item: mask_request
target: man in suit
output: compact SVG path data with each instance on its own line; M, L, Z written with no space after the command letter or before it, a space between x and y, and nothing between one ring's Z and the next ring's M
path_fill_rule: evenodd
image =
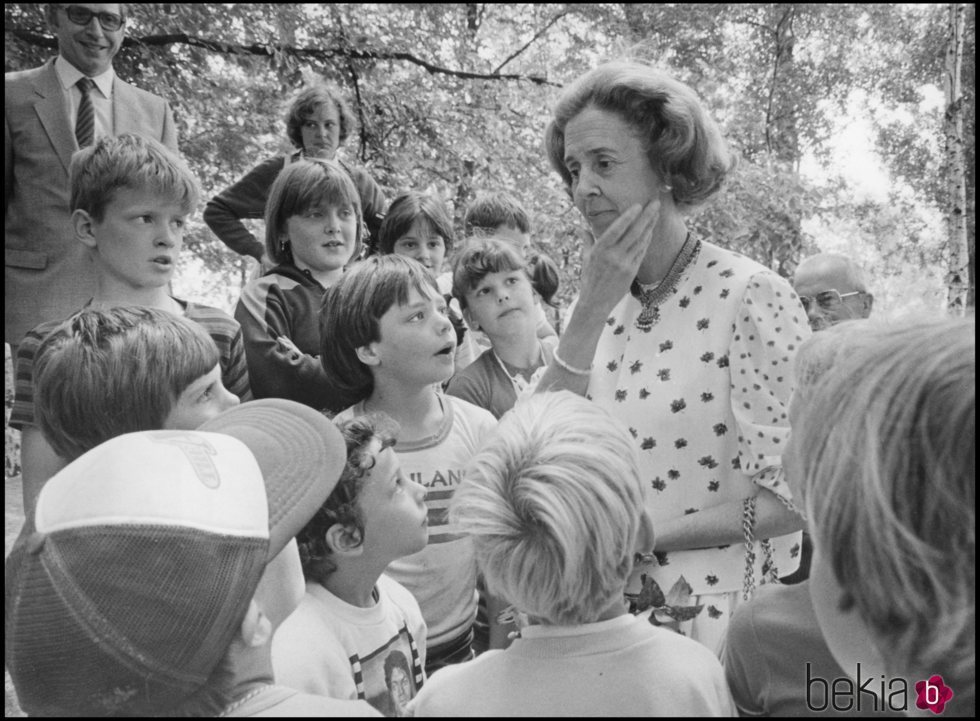
M38 68L5 74L5 340L15 349L26 332L41 322L65 318L88 300L94 291L94 268L84 245L75 239L70 223L68 168L72 153L102 136L133 132L152 137L176 151L177 137L171 109L164 99L128 84L115 75L111 62L121 46L125 31L126 7L120 4L48 4L46 11L47 21L58 42L59 55Z

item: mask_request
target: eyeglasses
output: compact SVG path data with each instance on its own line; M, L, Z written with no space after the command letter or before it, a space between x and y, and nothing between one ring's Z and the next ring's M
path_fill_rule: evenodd
M822 310L830 310L838 306L842 303L844 298L864 294L864 291L857 291L841 294L835 289L830 289L821 292L813 296L799 296L801 302L805 310L808 312L814 303Z
M106 12L94 12L84 7L76 5L59 5L60 8L64 9L69 20L73 23L80 26L88 26L93 17L97 17L100 24L103 30L111 32L119 30L125 22L124 18L117 14Z

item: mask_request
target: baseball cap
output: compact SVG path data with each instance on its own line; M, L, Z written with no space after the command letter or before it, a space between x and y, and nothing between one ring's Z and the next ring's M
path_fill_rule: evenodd
M300 531L333 490L346 463L346 445L332 421L307 406L279 398L247 402L214 418L195 431L148 431L118 436L85 453L49 480L39 493L32 532L11 554L5 568L5 659L23 709L30 715L153 715L168 712L204 685L237 633L266 564Z

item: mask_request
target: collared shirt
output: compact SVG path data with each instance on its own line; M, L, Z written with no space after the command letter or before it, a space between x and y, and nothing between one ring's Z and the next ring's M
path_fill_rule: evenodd
M112 65L107 70L98 76L90 77L97 87L90 95L93 106L95 121L95 140L108 135L113 135L112 98L112 88L115 75ZM76 125L78 109L81 99L81 91L76 84L85 75L60 55L56 59L54 64L57 75L68 100L69 120L73 129Z

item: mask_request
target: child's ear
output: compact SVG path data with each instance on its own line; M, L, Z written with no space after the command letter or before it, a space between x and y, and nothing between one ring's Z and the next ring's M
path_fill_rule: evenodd
M250 647L259 647L271 643L273 632L272 624L259 607L254 599L249 602L249 606L240 628L240 634L245 644Z
M374 342L369 344L359 347L355 351L359 360L366 365L371 366L375 366L380 365L380 358L377 353Z
M355 526L336 523L326 530L325 541L333 554L347 556L360 556L363 552L363 533Z
M71 215L71 222L76 238L86 246L93 249L97 247L97 242L94 233L94 221L88 212L77 208Z

